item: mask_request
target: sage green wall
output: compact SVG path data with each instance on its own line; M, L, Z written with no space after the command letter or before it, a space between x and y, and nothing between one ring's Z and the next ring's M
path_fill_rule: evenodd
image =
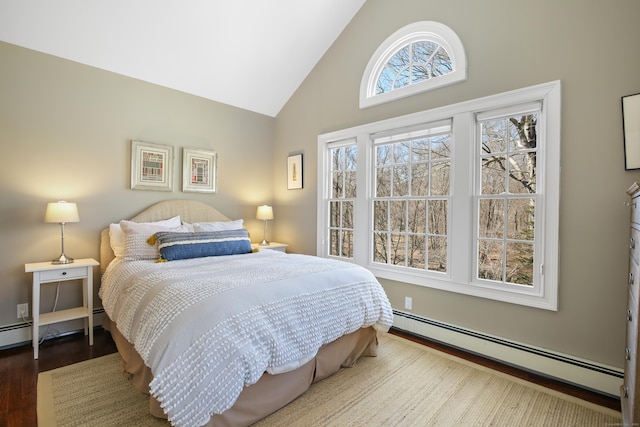
M212 204L229 217L244 218L249 229L255 236L262 236L262 223L255 219L256 205L272 202L272 182L273 118L250 112L4 43L0 45L0 327L16 323L16 303L31 302L31 276L24 273L24 263L50 260L60 253L60 230L58 225L43 223L46 203L63 199L77 203L81 222L66 225L65 253L76 258L93 257L98 259L99 232L111 222L130 217L155 202L165 199L188 198ZM173 192L139 191L130 189L131 139L168 144L175 148ZM181 192L182 147L209 149L218 152L218 191L215 195ZM60 309L72 304L79 294L78 285L61 287ZM48 311L53 303L53 285L43 291L43 310Z
M640 57L637 46L640 35L640 2L628 0L597 1L565 0L519 1L510 0L474 1L368 0L278 116L276 126L274 187L279 239L290 242L294 251L314 254L316 250L317 135L336 130L555 80L562 81L562 162L560 221L559 305L557 313L400 283L383 282L394 308L403 309L404 296L413 296L413 312L430 318L622 368L623 362L629 210L623 205L629 185L640 178L640 173L624 171L620 96L640 92ZM375 50L387 37L406 24L428 19L446 24L458 34L467 52L468 81L362 111L358 106L359 86L365 66ZM292 152L304 152L304 190L286 191L284 159Z

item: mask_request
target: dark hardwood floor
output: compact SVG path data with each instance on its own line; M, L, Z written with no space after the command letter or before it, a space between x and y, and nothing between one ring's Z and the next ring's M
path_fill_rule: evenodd
M39 359L34 361L32 347L27 345L0 351L0 427L37 427L36 405L38 373L86 360L113 353L117 350L110 334L98 327L94 334L94 345L90 347L85 336L81 334L75 334L47 341L40 346ZM586 390L490 360L454 348L392 329L392 333L441 351L552 389L611 409L620 410L620 400Z
M70 335L46 341L39 347L39 359L34 361L32 348L30 344L0 351L0 426L13 427L37 427L36 405L38 373L116 352L116 347L109 333L98 327L94 333L94 345L89 347L87 338L82 333Z

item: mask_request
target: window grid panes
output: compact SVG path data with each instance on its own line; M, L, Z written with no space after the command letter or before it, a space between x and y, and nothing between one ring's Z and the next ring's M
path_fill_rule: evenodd
M449 243L448 228L451 176L451 135L449 131L436 135L408 137L384 138L384 142L374 140L375 174L372 201L373 205L372 262L437 272L448 272L447 256Z
M357 165L356 159L357 149L355 143L329 149L331 169L330 171L331 187L328 203L329 217L329 255L339 257L352 259L354 255L354 206L357 193L356 177Z
M477 208L478 215L477 258L477 278L507 284L515 284L530 287L534 286L534 256L535 240L538 146L537 133L538 111L524 114L511 115L479 121L480 136L479 151L480 191Z
M453 65L449 54L443 46L435 41L426 40L422 40L405 45L394 53L380 73L377 80L376 87L376 95L389 92L393 90L415 84L447 74L453 71Z

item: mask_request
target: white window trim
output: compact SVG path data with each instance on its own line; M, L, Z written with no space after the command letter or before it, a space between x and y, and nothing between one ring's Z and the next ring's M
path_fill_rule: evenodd
M377 277L470 295L555 311L558 306L559 202L560 177L561 94L560 80L482 98L323 134L318 136L318 182L317 255L327 257L327 223L326 202L329 189L327 178L328 153L327 144L338 141L355 138L366 150L358 149L358 180L366 183L366 188L358 187L358 196L366 193L366 197L359 197L355 207L354 254L353 262L366 267ZM524 287L510 286L508 290L492 284L472 282L473 244L465 251L457 250L455 256L469 267L465 271L454 269L445 274L428 274L371 263L369 235L372 219L369 211L371 178L371 151L370 136L381 131L453 118L454 139L452 169L453 170L451 220L451 246L455 248L463 242L470 242L473 231L473 216L466 213L474 211L473 201L469 194L473 194L474 179L475 121L474 115L481 112L540 100L543 104L544 124L538 132L544 136L545 145L541 154L545 157L538 175L545 178L542 184L544 199L544 235L541 259L543 282L539 289L533 290ZM465 188L461 193L455 188Z
M384 103L466 80L467 70L466 55L461 41L455 32L446 25L431 21L421 21L406 26L395 32L383 42L373 54L366 67L360 84L360 105L361 109ZM379 74L393 55L405 45L421 40L428 40L435 41L443 46L447 51L452 61L453 71L445 75L413 84L384 93L376 95L376 85Z

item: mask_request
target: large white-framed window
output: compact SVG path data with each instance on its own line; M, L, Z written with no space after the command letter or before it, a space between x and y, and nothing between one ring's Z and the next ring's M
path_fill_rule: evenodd
M373 54L364 71L360 88L360 108L365 108L466 80L466 57L461 40L453 30L442 23L431 21L420 21L406 26L395 32L384 41Z
M513 91L320 135L318 139L318 256L344 259L364 266L378 277L471 295L551 310L557 310L558 235L560 168L560 122L561 86L559 80Z

